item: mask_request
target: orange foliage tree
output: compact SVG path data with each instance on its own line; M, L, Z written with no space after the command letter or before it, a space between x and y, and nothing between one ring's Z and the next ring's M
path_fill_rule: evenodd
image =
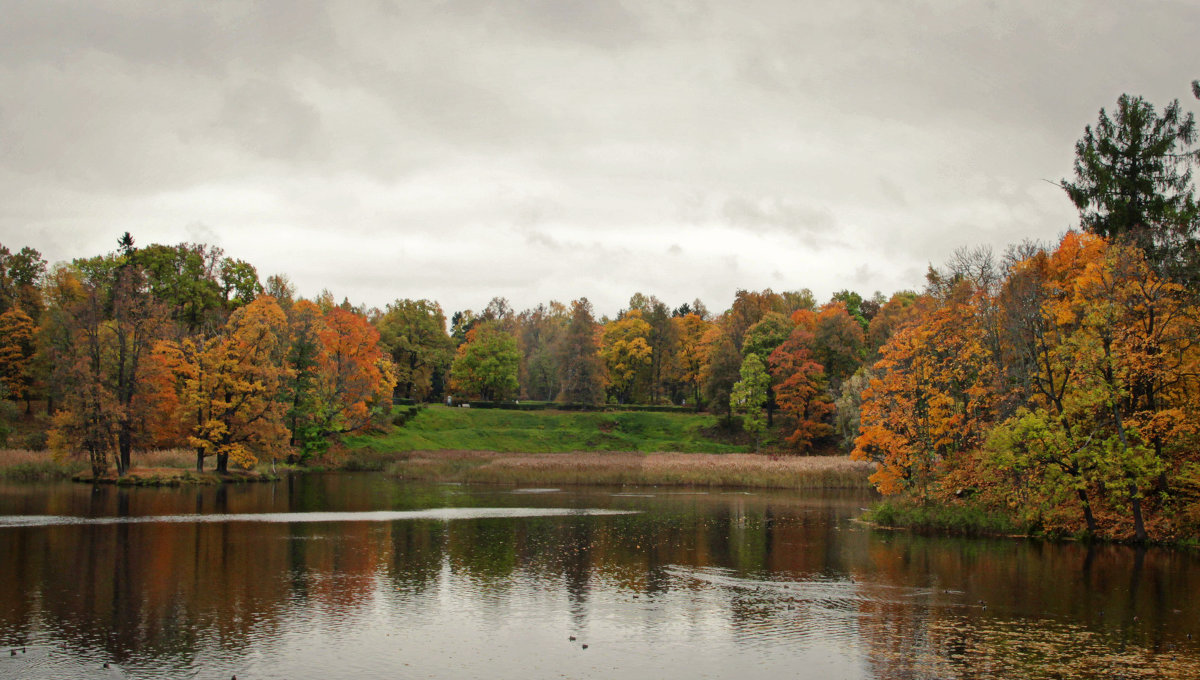
M287 324L286 316L273 298L263 296L232 313L221 334L206 341L186 339L176 347L175 363L182 379L182 416L190 424L188 442L197 453L197 471L203 471L204 458L215 455L217 472L226 472L229 459L245 467L252 467L261 456L273 461L287 451L288 431L285 425L286 405L278 398L282 383L290 374L283 362Z
M8 397L15 399L25 399L29 410L32 379L32 367L35 349L35 323L20 307L13 307L0 315L0 381L6 389Z
M673 358L672 371L673 380L682 385L692 404L698 409L700 405L702 380L707 357L707 349L703 338L711 325L694 312L685 315L672 318L678 343L678 349Z
M833 405L830 400L823 367L815 358L812 351L813 333L803 325L798 325L781 345L770 354L769 363L771 374L775 381L775 398L781 413L791 430L786 440L802 452L811 452L813 442L832 433L832 428L828 422L833 410Z
M315 382L316 402L319 406L311 415L322 437L352 432L367 427L377 416L390 412L392 391L396 383L394 370L379 344L380 334L362 315L340 308L333 308L325 316L323 326L317 332L321 347L317 362L319 379Z
M941 465L978 446L992 417L995 381L995 363L984 342L976 311L979 294L966 280L961 282L920 321L900 330L883 349L880 361L873 367L877 375L863 394L860 433L852 457L859 460L873 460L880 465L871 478L882 493L890 494L905 491L928 500Z

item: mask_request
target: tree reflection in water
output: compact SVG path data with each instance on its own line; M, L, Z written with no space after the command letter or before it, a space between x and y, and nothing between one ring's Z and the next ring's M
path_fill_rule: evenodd
M505 489L406 484L367 474L296 477L277 484L193 489L96 489L68 484L0 485L0 515L136 517L183 514L404 511L431 508L595 508L637 510L637 514L602 516L532 516L320 522L159 522L0 527L0 644L28 646L28 654L13 656L0 647L0 676L74 677L105 662L140 678L230 674L305 677L427 675L435 677L660 676L914 678L1200 677L1200 562L1189 552L1010 540L961 540L872 531L849 521L869 499L845 494L730 493L651 489L638 497L594 489L518 495Z

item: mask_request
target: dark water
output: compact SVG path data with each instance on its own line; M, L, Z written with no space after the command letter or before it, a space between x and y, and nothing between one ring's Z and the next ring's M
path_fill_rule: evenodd
M869 530L851 521L869 497L840 494L682 492L668 489L548 490L405 484L366 474L300 477L274 484L178 489L93 489L83 485L0 485L0 678L522 678L1200 678L1200 559L1192 552L1003 540L955 540Z

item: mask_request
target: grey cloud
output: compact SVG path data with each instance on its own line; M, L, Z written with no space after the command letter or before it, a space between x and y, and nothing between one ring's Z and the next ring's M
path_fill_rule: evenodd
M882 175L877 178L880 192L888 201L899 207L906 207L908 202L903 191L898 184L887 177Z
M917 288L926 261L939 262L958 246L1052 237L1075 219L1069 201L1042 182L1069 174L1073 142L1122 91L1141 93L1159 104L1188 94L1200 5L1159 2L1152 11L1113 1L848 3L818 7L780 0L690 3L443 0L438 2L72 3L49 0L5 3L0 41L0 242L32 245L63 259L85 255L129 228L140 241L193 238L186 224L205 224L230 254L293 276L304 291L323 287L376 304L411 295L441 299L448 309L482 305L496 293L536 301L586 295L612 313L637 289L679 302L701 296L716 309L739 287L775 285L771 272L808 277L797 287ZM284 258L279 242L296 242Z
M187 240L194 243L201 243L213 246L220 247L223 242L215 230L210 226L201 222L194 222L187 225L184 230L187 236Z
M795 235L810 243L822 243L828 240L831 232L836 228L837 222L832 213L826 208L802 204L777 197L754 199L741 196L735 196L725 200L721 207L721 215L731 226L759 233L776 230Z
M297 162L324 155L320 113L310 104L302 100L294 90L278 82L254 79L240 85L227 94L219 116L209 125L212 136L229 135L237 146L268 159Z

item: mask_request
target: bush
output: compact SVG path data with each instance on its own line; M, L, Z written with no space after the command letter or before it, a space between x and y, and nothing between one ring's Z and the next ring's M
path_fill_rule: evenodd
M980 505L968 502L943 504L921 505L913 502L885 500L874 505L861 517L866 521L885 527L911 529L917 531L975 536L1027 534L1029 527L1022 527L1010 516L990 510Z
M26 449L34 451L45 451L48 446L48 434L44 431L36 431L26 434L22 439L21 446Z

